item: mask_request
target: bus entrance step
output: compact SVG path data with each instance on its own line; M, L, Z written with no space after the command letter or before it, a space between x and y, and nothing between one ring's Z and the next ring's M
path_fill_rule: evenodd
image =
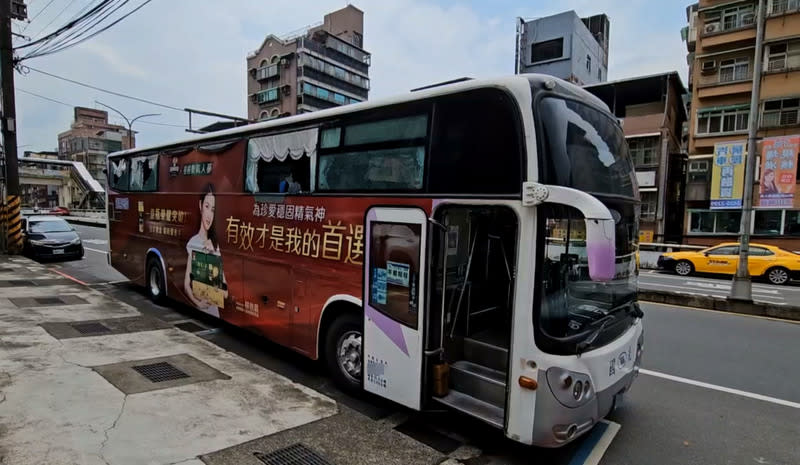
M504 410L501 408L475 398L471 396L453 389L451 389L446 397L438 398L434 397L435 400L451 408L469 415L493 426L502 429L504 425Z
M477 399L501 408L504 406L506 395L506 374L469 361L461 360L452 364L450 368L450 379L451 387L456 390L467 394Z
M473 337L466 337L464 340L464 358L469 361L492 369L504 372L507 371L508 363L508 349L500 345Z

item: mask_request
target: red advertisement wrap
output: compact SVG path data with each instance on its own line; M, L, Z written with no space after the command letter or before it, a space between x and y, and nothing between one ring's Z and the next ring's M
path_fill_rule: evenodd
M182 154L160 154L158 164L158 192L109 192L109 206L112 265L136 283L144 285L148 253L157 251L165 262L168 296L236 325L252 330L311 357L317 358L317 332L323 307L332 297L344 295L359 299L362 294L362 268L364 257L364 214L371 205L417 205L430 214L432 201L428 199L277 195L243 193L245 143L237 143L218 153L196 150Z

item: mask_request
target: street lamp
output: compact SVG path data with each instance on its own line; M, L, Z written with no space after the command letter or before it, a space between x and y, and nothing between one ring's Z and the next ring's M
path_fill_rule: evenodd
M96 103L110 109L114 111L118 114L127 122L128 126L128 134L130 147L128 148L133 148L132 129L133 123L142 118L153 116L159 116L162 114L145 114L139 115L132 119L127 118L123 113L116 109L108 105L101 102L95 100L95 104Z

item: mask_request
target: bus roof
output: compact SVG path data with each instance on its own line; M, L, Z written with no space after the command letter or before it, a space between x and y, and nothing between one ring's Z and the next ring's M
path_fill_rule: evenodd
M118 157L137 153L163 150L169 148L228 138L238 135L261 131L271 128L312 121L328 117L332 117L384 106L409 102L481 88L494 87L511 88L541 84L551 81L558 85L560 91L589 102L608 112L608 106L600 99L576 85L552 76L539 74L526 74L487 79L475 79L463 80L447 84L424 87L418 90L394 96L331 108L308 113L241 126L225 130L199 135L176 141L147 147L129 149L112 153L108 157Z

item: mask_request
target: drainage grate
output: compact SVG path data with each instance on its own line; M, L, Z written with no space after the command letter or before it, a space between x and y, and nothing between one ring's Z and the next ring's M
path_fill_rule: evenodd
M175 327L184 331L194 333L207 330L208 329L193 322L183 322L185 323L174 324Z
M98 334L111 332L111 329L100 323L94 322L87 323L75 323L70 325L80 333L84 335Z
M277 450L267 454L256 452L254 456L266 465L334 465L313 450L302 444L295 444L285 448Z
M49 305L62 304L63 302L61 298L55 297L42 297L40 298L34 298L35 302L41 305Z
M146 365L131 366L133 369L145 377L153 383L158 383L168 381L181 379L191 377L168 362L160 362Z

